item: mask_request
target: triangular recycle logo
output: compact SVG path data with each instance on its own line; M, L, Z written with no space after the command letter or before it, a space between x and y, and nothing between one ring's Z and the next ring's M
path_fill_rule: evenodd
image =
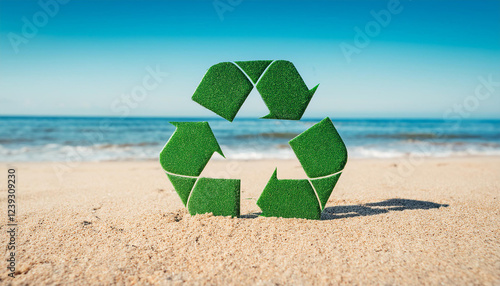
M229 121L232 122L254 86L269 109L269 114L261 118L268 119L291 120L300 120L318 86L309 90L293 64L285 60L267 61L256 61L225 62L214 65L208 70L192 97L194 101ZM269 216L291 218L320 219L321 214L336 184L347 161L347 150L344 143L335 128L331 120L327 117L288 142L309 178L297 180L290 179L282 180L277 179L277 169L272 175L257 202L262 211L262 216ZM199 177L214 152L224 155L210 127L208 122L170 122L177 127L160 154L160 162L168 177L190 214L212 213L216 215L240 217L240 179L220 179Z

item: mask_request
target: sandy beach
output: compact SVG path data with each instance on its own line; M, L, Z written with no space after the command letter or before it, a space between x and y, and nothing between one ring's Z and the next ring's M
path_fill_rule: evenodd
M500 285L500 157L478 157L473 158L385 159L350 159L329 201L320 221L258 217L259 210L256 201L274 169L278 167L278 178L305 178L298 161L292 160L262 161L211 161L203 173L207 177L242 178L241 219L207 215L189 216L157 161L130 162L17 163L18 225L16 279L8 277L6 267L1 268L0 283L19 285L67 284L92 285L118 284L157 285L326 285L347 284L388 285ZM4 163L0 202L5 218L7 201L6 179L7 167ZM7 244L6 220L2 218L0 242L3 248ZM4 248L4 259L9 256Z

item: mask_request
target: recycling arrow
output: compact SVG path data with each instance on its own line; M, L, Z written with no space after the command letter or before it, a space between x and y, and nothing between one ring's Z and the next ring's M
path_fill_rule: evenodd
M271 119L283 119L300 120L317 88L319 85L309 90L293 64L288 61L279 60L273 62L257 84L256 87L265 103L271 112L262 118Z
M261 118L270 119L277 119L300 120L316 90L318 85L309 90L292 62L281 60L269 61L255 61L223 62L210 67L192 97L194 101L229 121L232 122L241 107L255 85L263 100L269 110L269 114Z
M160 154L160 162L166 172L188 176L199 176L211 157L213 153L217 152L224 157L219 145L208 123L209 122L171 122L171 124L177 127L176 130L164 147Z
M229 121L233 121L252 89L256 87L270 113L261 118L300 120L318 86L309 90L293 64L288 61L278 60L276 61L251 61L225 62L214 65L208 70L192 97L193 100ZM344 143L335 128L331 120L327 117L288 142L302 166L308 178L299 180L287 179L278 179L276 168L257 202L262 211L262 215L292 218L319 219L324 208L347 162L347 150ZM240 216L240 180L199 177L214 153L224 156L208 122L172 122L176 130L160 153L160 162L172 184L191 214L211 212L215 215Z
M234 216L239 217L240 213L240 180L228 179L216 179L199 177L205 167L214 153L216 152L224 157L221 149L208 123L209 122L170 122L176 127L176 131L172 135L164 147L160 154L160 163L179 196L191 214L205 213L211 212L215 215Z
M277 180L277 170L275 170L264 190L257 202L257 205L261 208L263 216L275 216L289 218L296 218L319 219L321 212L315 193L308 180Z
M271 177L263 192L257 201L257 205L261 208L263 216L272 216L294 218L319 219L324 208L347 162L347 149L331 120L327 117L296 137L288 141L308 177L306 180L277 180L277 169Z

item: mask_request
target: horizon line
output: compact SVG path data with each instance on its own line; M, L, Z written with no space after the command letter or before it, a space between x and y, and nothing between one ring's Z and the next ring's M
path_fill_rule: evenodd
M125 119L123 120L132 119L188 119L211 120L215 120L228 121L221 117L185 116L125 116L127 117L119 116L83 115L0 115L0 119L17 118L36 118L59 119L69 118L78 119ZM448 120L437 117L336 117L326 116L322 117L318 116L319 117L304 117L299 120L284 120L287 121L316 120L320 120L326 117L328 117L334 120L418 120L441 121L447 121L454 122L458 120ZM462 118L461 121L500 121L500 118ZM254 120L260 119L265 120L271 120L257 117L242 116L234 119L236 120L240 119L247 120L251 119ZM281 120L279 119L271 119L274 120Z

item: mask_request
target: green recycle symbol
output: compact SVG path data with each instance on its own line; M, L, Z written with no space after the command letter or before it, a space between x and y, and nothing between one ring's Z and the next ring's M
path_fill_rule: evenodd
M231 122L255 85L270 113L262 118L277 119L300 120L317 87L309 90L293 64L288 61L278 60L276 61L261 61L225 62L214 65L208 70L192 97L194 101ZM277 168L269 180L257 202L264 216L292 218L319 219L347 161L347 148L328 116L288 142L307 175L308 179L277 179ZM160 162L170 181L191 215L211 212L216 215L240 217L240 179L222 179L199 177L203 170L215 152L224 155L210 127L208 122L171 122L176 128L160 154Z

